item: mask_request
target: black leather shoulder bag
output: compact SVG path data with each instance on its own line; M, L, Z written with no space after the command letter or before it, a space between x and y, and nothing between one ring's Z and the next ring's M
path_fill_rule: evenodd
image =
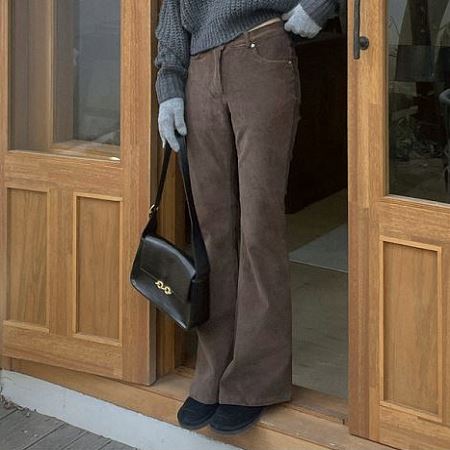
M192 256L166 239L157 234L157 216L171 154L173 151L167 143L165 147L163 165L155 200L149 211L149 221L142 233L130 275L130 282L136 289L159 309L169 315L185 330L192 329L206 321L209 317L209 273L210 267L206 249L200 228L195 208L191 187L185 138L177 133L177 139L180 145L178 161L182 176L191 226Z

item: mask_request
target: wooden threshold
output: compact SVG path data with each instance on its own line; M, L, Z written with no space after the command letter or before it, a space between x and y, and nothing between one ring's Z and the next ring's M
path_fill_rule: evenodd
M348 428L341 423L312 415L286 403L267 408L256 426L241 434L233 436L224 436L215 433L207 427L197 431L211 438L248 450L311 450L330 449L387 450L391 448L349 434ZM187 394L191 379L186 372L175 371L163 377L151 386L136 385L99 376L22 360L13 359L11 370L51 382L141 413L170 424L177 425L176 413Z
M293 385L293 396L292 401L283 405L284 406L290 408L324 419L333 421L342 424L346 424L348 415L348 404L346 399L336 396L326 394L310 389ZM193 378L194 369L190 367L181 366L175 370L176 374L189 378Z

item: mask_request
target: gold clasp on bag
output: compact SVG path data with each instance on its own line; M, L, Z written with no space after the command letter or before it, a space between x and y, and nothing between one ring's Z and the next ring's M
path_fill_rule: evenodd
M161 280L159 280L155 282L155 283L159 289L163 290L166 293L164 294L171 295L172 293L172 291L170 287L165 285L164 284Z

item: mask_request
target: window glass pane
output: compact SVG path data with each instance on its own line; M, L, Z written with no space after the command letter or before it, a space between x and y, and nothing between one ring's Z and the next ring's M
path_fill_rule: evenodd
M13 0L11 4L12 13L11 22L11 77L10 149L48 151L64 149L119 156L120 132L120 0Z
M389 193L424 199L446 202L450 201L448 185L448 158L450 86L450 7L448 0L389 0L388 5L389 93Z

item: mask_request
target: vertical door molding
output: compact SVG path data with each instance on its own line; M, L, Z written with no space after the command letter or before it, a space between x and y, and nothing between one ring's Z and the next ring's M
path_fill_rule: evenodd
M8 144L8 90L9 56L8 48L9 44L8 33L9 26L8 19L8 0L0 0L0 56L2 60L0 67L0 325L7 318L7 252L6 243L7 239L6 222L6 191L4 182L5 176L5 154ZM11 365L11 358L3 356L3 350L4 344L2 335L0 332L0 341L1 367L5 369L10 369Z
M372 46L361 54L361 59L357 60L353 59L354 6L356 0L348 0L348 132L349 140L348 144L349 238L349 389L349 428L352 433L368 438L370 433L369 405L370 401L370 374L374 361L370 357L371 347L369 341L374 338L368 332L370 302L368 301L370 286L369 270L370 258L371 209L370 204L371 192L370 188L372 164L370 157L371 133L373 129L371 125L372 120L377 120L377 116L373 117L376 107L371 96L373 87L367 79L371 70L367 60L374 50ZM369 35L369 18L372 17L372 22L380 14L379 5L366 3L361 10L361 35ZM364 101L360 100L364 95Z

